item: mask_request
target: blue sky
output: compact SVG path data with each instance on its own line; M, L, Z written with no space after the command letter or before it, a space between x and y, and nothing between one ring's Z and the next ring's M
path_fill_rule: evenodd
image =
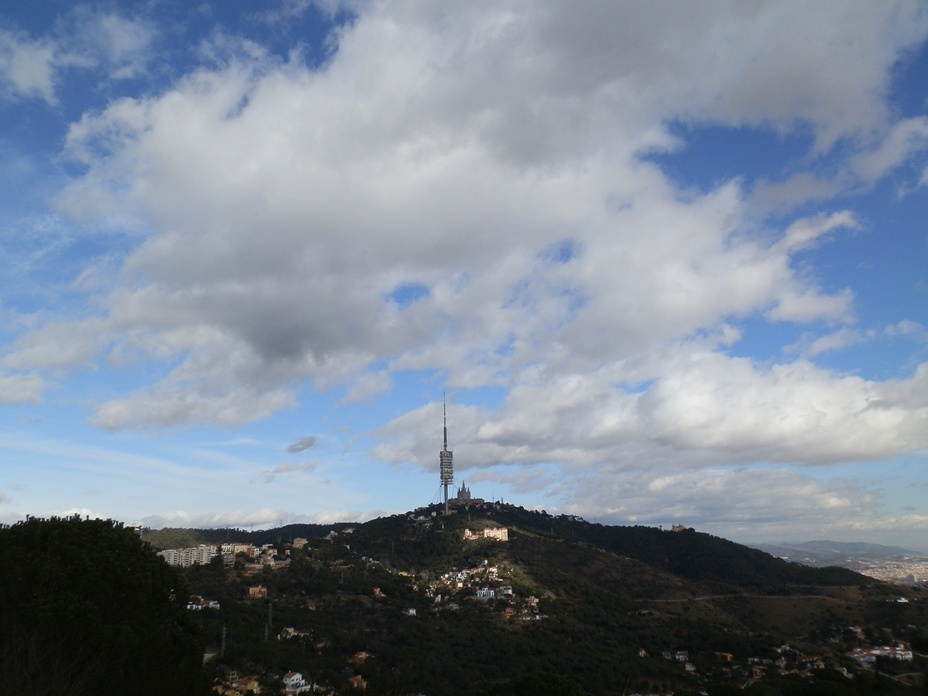
M928 272L928 5L918 2L590 3L306 0L190 2L156 0L138 3L23 3L0 11L0 521L77 512L155 526L275 526L284 522L362 520L437 501L442 399L446 393L455 476L477 495L613 524L683 524L739 541L812 539L865 540L928 550Z

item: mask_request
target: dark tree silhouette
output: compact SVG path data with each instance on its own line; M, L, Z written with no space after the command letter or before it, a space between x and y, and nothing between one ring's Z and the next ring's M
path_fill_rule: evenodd
M112 521L53 518L49 520L31 519L0 530L0 693L22 696L160 695L195 696L209 692L202 669L203 646L197 628L189 622L184 606L188 596L179 577L134 531Z

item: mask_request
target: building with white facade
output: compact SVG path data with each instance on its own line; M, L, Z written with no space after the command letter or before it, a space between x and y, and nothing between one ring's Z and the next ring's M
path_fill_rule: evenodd
M508 528L499 527L501 528L486 528L477 532L473 532L466 528L463 536L464 540L491 539L504 542L508 542Z
M200 545L194 548L174 549L164 550L158 553L171 566L187 567L197 564L208 564L210 560L218 555L217 547L204 545Z

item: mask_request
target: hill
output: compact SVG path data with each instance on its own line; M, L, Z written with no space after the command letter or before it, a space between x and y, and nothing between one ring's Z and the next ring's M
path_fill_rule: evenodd
M202 669L203 637L185 608L187 591L180 576L139 539L136 533L116 522L75 518L31 519L0 529L0 607L0 694L22 696L164 696L203 696L211 692Z
M833 565L852 568L858 561L881 562L894 561L915 557L926 557L926 554L916 552L899 547L859 542L839 542L823 540L802 542L785 542L756 544L755 547L773 555L806 565L817 566Z
M293 669L335 689L348 688L348 675L365 680L369 693L471 695L515 692L532 673L556 674L559 693L600 694L646 692L718 691L735 683L763 694L794 693L832 678L831 668L849 668L856 678L843 677L818 693L911 693L906 684L859 670L844 654L852 648L892 639L928 644L928 606L916 589L901 590L840 568L816 569L787 562L760 551L692 530L675 532L643 527L612 527L498 504L442 517L434 507L344 528L332 539L315 538L302 549L279 547L274 565L257 566L240 558L232 568L217 562L188 570L186 579L195 593L221 602L221 610L197 613L204 630L217 647L225 635L224 664L250 668L267 682ZM464 530L507 528L509 541L464 540ZM248 599L248 587L266 587L267 599Z
M629 527L594 524L569 516L553 516L507 505L499 505L438 521L449 532L450 544L443 548L422 543L422 537L409 533L405 517L382 518L358 527L354 533L354 547L381 561L409 570L419 565L442 564L454 559L456 537L469 525L476 527L494 524L510 528L524 544L528 539L568 542L573 546L606 552L641 563L655 571L659 571L721 591L786 591L789 586L870 584L872 580L842 568L814 569L772 556L768 553L690 529L673 532L642 526Z
M293 524L269 530L245 530L234 528L193 529L181 528L143 529L141 533L142 539L158 550L173 548L186 548L195 547L201 544L216 545L229 541L261 545L271 543L292 543L294 539L301 538L314 539L323 537L333 531L339 531L355 524L342 522L328 525L312 524Z

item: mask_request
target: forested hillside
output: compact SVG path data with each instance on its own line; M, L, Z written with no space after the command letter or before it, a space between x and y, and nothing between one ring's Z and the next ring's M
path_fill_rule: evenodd
M320 538L332 531L336 531L355 525L348 523L335 523L330 525L308 524L293 524L269 530L250 530L223 528L217 529L196 529L180 528L142 529L142 539L158 550L173 548L181 548L194 547L200 544L220 544L230 541L260 545L268 543L290 543L297 538Z
M647 693L769 696L819 694L846 695L924 693L924 657L905 662L881 658L872 670L847 656L849 650L910 644L917 653L928 648L928 601L918 589L890 586L841 569L809 569L694 530L668 531L643 527L613 527L496 504L444 516L432 508L355 525L299 526L251 533L227 530L166 530L162 540L233 541L268 545L258 558L243 553L179 571L166 565L146 540L117 523L75 519L31 520L0 530L0 551L5 561L0 578L0 695L201 695L212 680L229 694L278 693L286 673L301 672L318 692L446 696L570 696ZM476 535L504 529L506 541L465 539L465 529Z
M920 693L916 687L855 668L843 654L868 639L922 640L928 633L925 601L916 593L904 604L896 602L897 590L848 571L804 568L730 542L692 531L610 527L503 506L439 516L431 510L379 519L344 530L333 539L316 539L303 549L278 549L277 564L256 568L240 559L232 569L219 562L187 571L188 580L197 593L221 602L222 610L197 614L214 647L226 630L222 663L251 666L266 680L295 669L337 691L350 689L349 674L374 694L613 693L655 692L718 691L735 683L752 694L835 693ZM463 530L507 527L510 541L464 541ZM551 674L549 693L527 685L531 674ZM265 586L268 598L246 600L248 587ZM850 669L850 677L831 678L838 667ZM489 600L480 596L494 589L500 593ZM814 684L826 691L807 691Z
M185 608L188 590L176 571L164 563L132 530L112 521L71 519L30 520L0 529L0 678L0 694L12 696L199 696L210 692L201 664L205 640Z

